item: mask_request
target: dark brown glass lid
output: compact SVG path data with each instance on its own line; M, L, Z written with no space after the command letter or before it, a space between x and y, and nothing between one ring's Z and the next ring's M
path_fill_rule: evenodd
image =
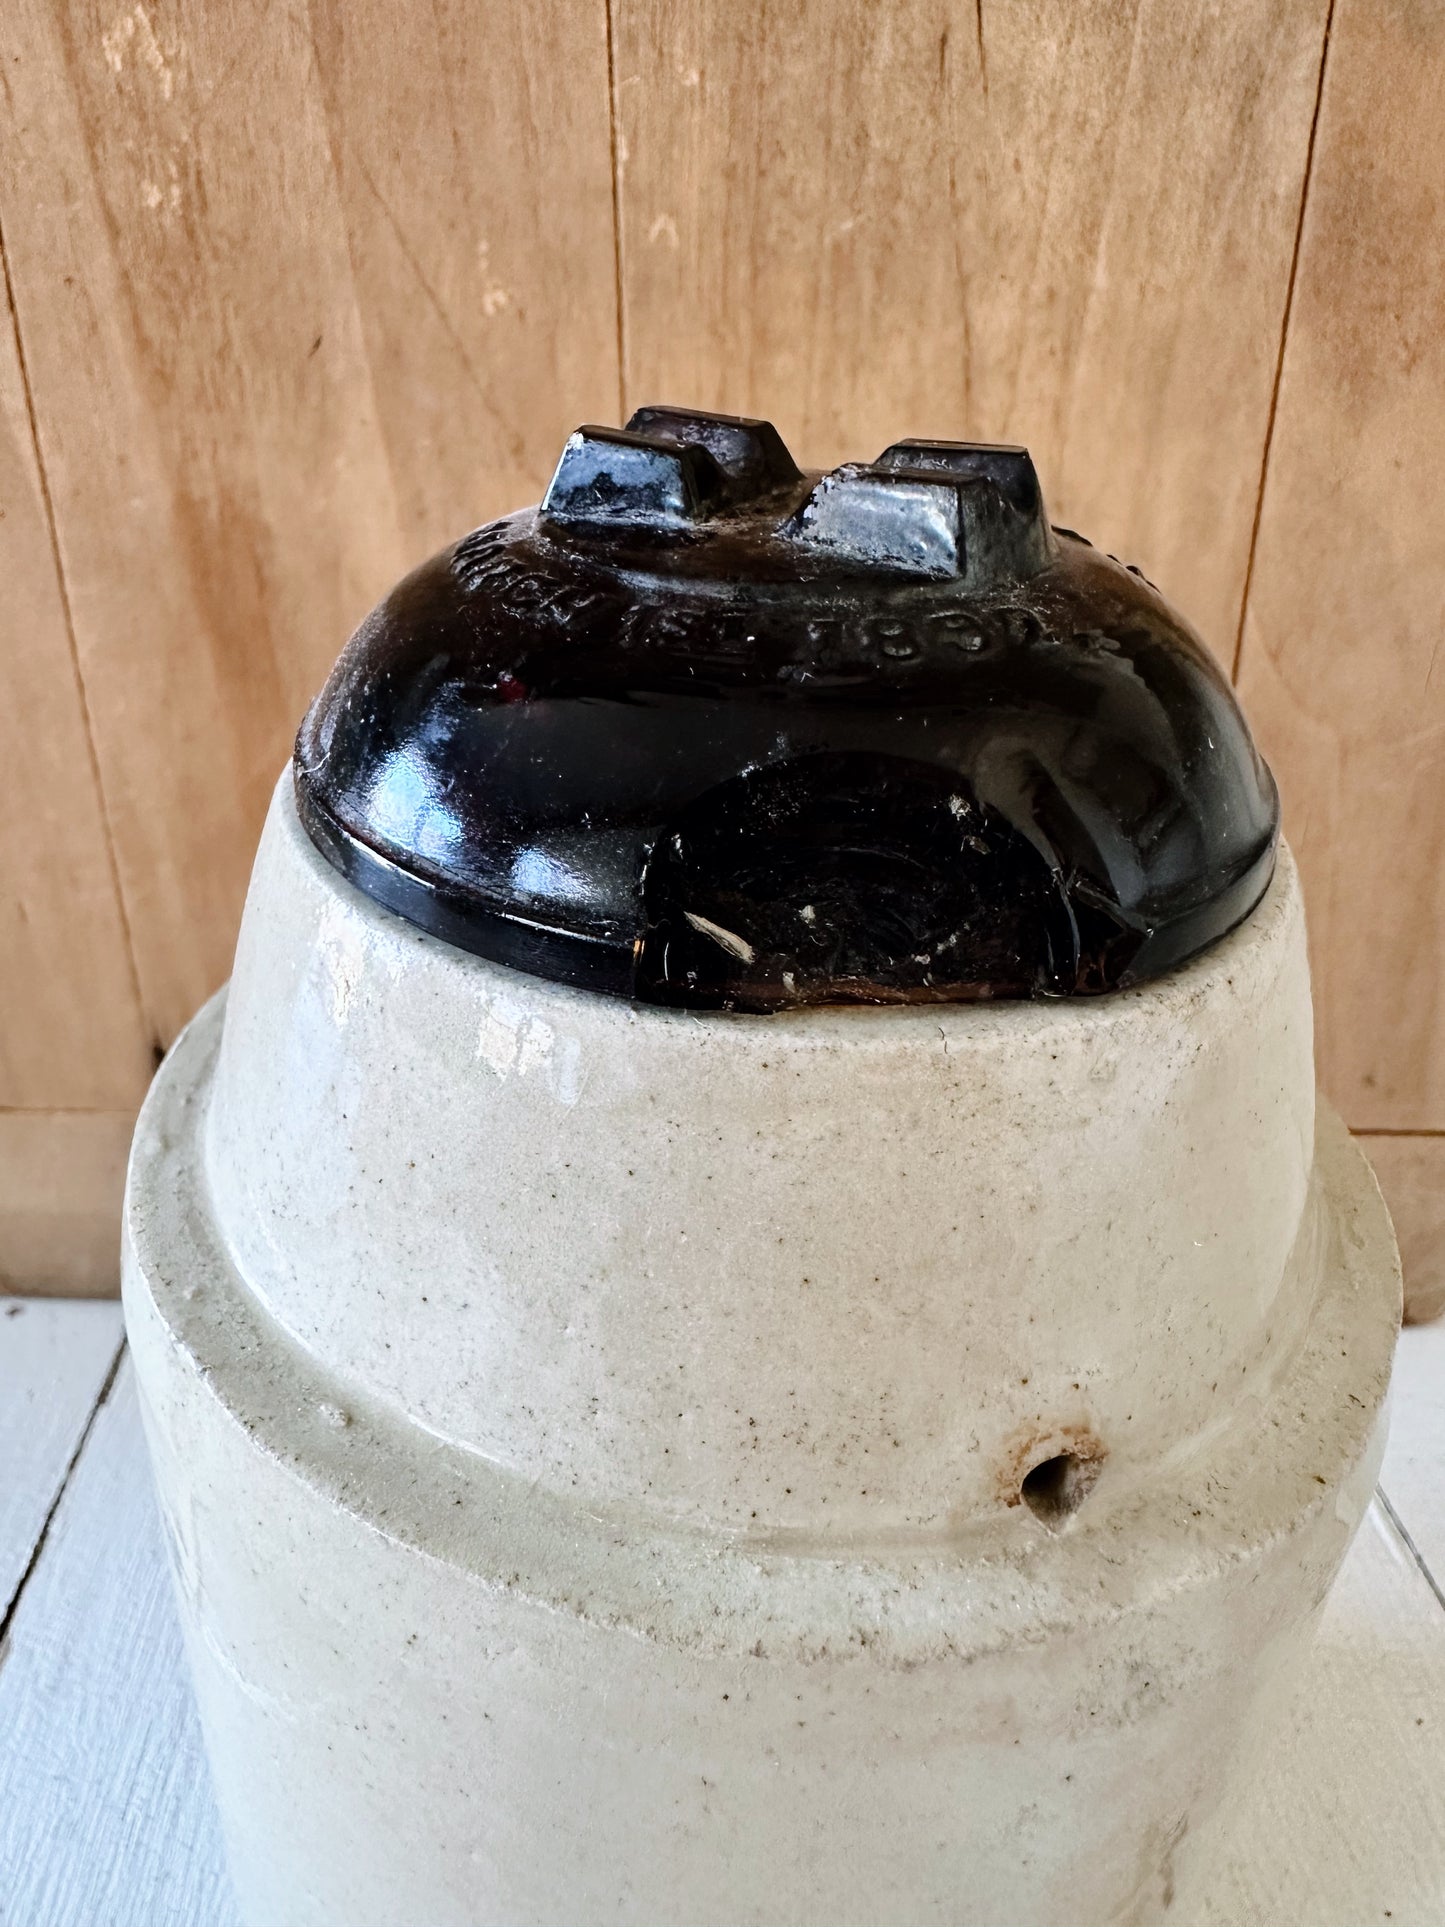
M770 423L649 407L620 431L587 426L570 438L543 503L476 530L408 576L357 630L301 727L293 765L300 815L317 847L361 890L438 938L529 973L649 1003L763 1012L799 1005L1089 995L1144 981L1196 954L1250 913L1272 876L1278 797L1226 681L1198 637L1141 576L1047 521L1033 465L1024 449L913 440L824 475L800 473Z

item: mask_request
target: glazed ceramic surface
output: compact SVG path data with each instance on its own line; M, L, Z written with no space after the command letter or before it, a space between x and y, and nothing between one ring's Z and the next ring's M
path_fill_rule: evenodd
M1164 1913L1337 1568L1371 1486L1399 1300L1393 1241L1368 1169L1314 1096L1302 907L1288 852L1254 916L1186 966L1139 988L1084 1002L799 1009L763 1017L633 1006L461 954L362 896L322 859L297 822L288 776L268 820L229 996L203 1011L161 1070L136 1136L125 1228L127 1313L233 1869L250 1927L581 1922L1146 1922Z
M623 430L586 426L570 437L542 503L473 530L407 575L358 627L300 727L293 764L302 823L330 861L376 900L460 948L568 985L666 1007L747 1010L1098 995L1158 977L1224 935L1259 904L1274 871L1279 796L1217 659L1142 574L1049 520L1029 452L1013 446L910 440L824 474L800 472L770 423L675 409L641 408Z

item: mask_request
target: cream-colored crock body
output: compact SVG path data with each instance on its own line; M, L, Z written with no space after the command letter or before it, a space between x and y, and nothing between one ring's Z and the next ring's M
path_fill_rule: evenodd
M1371 1488L1399 1302L1393 1241L1370 1175L1334 1119L1316 1115L1301 901L1289 856L1244 927L1168 979L1097 1001L695 1016L579 993L455 952L361 897L309 845L283 781L264 834L228 1000L207 1006L162 1068L138 1129L127 1204L126 1310L234 1876L251 1927L483 1927L483 1923L1109 1922L1160 1916L1284 1664L1305 1638ZM1082 1502L1040 1518L1019 1493L1031 1466L1067 1453Z

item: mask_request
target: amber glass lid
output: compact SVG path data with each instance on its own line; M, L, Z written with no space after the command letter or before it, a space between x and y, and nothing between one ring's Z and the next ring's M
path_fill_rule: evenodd
M1246 917L1269 884L1278 829L1277 794L1224 677L1193 631L1143 578L1047 520L1032 463L1023 449L914 440L822 475L801 473L768 423L649 407L620 431L587 426L570 437L543 503L478 529L410 574L357 630L301 727L293 766L301 817L319 850L363 891L437 937L517 970L651 1003L764 1012L804 1004L1095 995L1146 980L1194 955Z

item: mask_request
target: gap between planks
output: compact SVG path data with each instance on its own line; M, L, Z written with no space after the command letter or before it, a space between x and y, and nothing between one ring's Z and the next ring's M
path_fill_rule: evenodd
M1262 516L1300 260L1324 93L1335 1L1329 0L1322 37L1316 92L1308 137L1298 213L1281 322L1280 336L1261 456L1260 477L1252 523L1230 674L1231 684L1239 686L1246 623Z
M133 998L143 1028L151 1038L157 1064L163 1049L157 1028L149 1017L142 989L131 916L122 883L113 818L97 746L90 698L81 661L69 579L65 565L49 475L41 437L26 343L12 277L3 221L0 217L0 269L13 335L35 468L49 538L71 669L92 781L100 809L108 871L121 930Z

